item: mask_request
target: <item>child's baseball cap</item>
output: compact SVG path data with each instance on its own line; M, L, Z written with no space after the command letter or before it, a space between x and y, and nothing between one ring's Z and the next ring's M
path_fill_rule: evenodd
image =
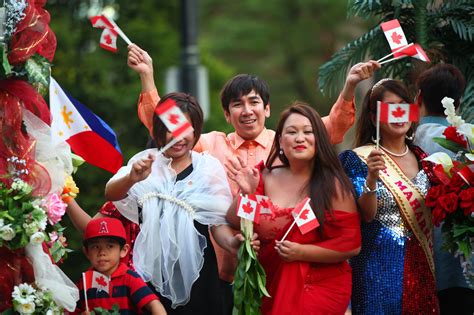
M123 225L120 220L113 218L105 217L101 218L93 219L87 224L84 235L83 243L86 247L88 241L94 238L101 237L109 237L117 239L121 245L124 245L126 241L126 234L125 229Z

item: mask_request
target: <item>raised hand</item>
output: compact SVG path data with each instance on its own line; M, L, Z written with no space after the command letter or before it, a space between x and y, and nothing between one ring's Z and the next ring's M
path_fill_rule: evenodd
M360 81L367 79L373 76L376 70L380 68L380 64L377 61L371 60L367 62L358 63L352 66L346 78L345 84L341 94L345 100L350 101L354 96L354 92L357 85Z
M155 158L154 155L150 154L149 153L148 157L137 161L133 163L132 168L129 174L129 179L134 183L141 181L145 179L150 175L151 171L152 164Z
M386 168L385 163L382 157L383 153L382 151L378 150L375 150L371 151L367 158L368 174L366 180L367 185L372 189L375 189L376 183L379 177L379 171L383 170Z
M152 59L147 52L135 44L130 44L128 47L128 52L127 65L133 70L140 74L153 74L153 64Z
M225 166L228 178L233 181L238 185L240 189L243 194L250 194L254 193L258 185L259 181L259 174L258 170L254 167L249 165L238 156L237 158L233 157L227 159L227 161L224 166Z

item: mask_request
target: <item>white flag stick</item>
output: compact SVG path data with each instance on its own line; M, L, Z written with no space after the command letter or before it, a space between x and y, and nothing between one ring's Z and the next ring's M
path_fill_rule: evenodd
M287 231L283 237L280 241L281 242L283 242L288 235L290 231L291 231L293 227L296 223L296 218L294 218L294 220L292 224Z
M297 216L293 218L295 219L294 220L292 224L284 235L280 241L281 242L283 242L293 227L296 223L296 221L299 217L302 211L310 201L309 197L308 199L301 209Z
M188 134L190 132L186 132L182 137L179 137L175 138L159 150L160 153L164 154L164 152L170 148L175 144L178 142ZM191 132L194 132L194 130L191 130Z
M114 28L114 29L127 44L128 45L132 44L132 42L130 40L120 28L113 20L114 19L109 19L109 21L113 24Z
M380 108L381 102L379 101L377 102L376 117L377 115L376 124L376 150L379 150L379 146L380 130Z
M404 56L400 56L400 57L393 58L383 61L379 63L380 65L393 61L400 59L402 59L409 56L405 55Z
M88 305L87 294L86 282L85 273L82 273L83 283L83 287L85 302L86 312L89 313L89 309Z
M380 62L389 57L395 54L396 53L401 51L415 44L413 43L411 43L407 45L402 47L383 57L376 61L379 62L380 64Z

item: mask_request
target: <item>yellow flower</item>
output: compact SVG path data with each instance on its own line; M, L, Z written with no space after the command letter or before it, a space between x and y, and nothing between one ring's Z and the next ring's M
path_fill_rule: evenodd
M67 202L76 197L79 192L79 189L73 179L69 174L66 178L65 183L62 194L63 202Z

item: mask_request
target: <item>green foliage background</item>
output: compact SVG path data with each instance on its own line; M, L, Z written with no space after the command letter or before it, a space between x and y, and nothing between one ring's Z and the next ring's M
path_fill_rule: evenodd
M220 104L219 91L226 81L238 73L251 73L259 76L268 82L271 92L272 115L267 126L273 128L280 110L296 99L310 102L323 115L327 114L336 97L326 98L317 90L317 68L348 41L360 36L366 29L359 20L346 21L347 4L345 0L322 0L318 1L302 0L284 1L243 0L236 1L200 0L198 4L199 16L199 42L201 63L208 68L211 103L211 115L205 126L205 131L218 130L229 132L231 128L225 122ZM96 15L104 6L112 6L118 14L116 21L131 40L149 52L154 62L155 78L159 91L164 91L164 76L168 67L180 64L180 2L173 0L142 0L136 1L114 0L49 0L45 8L51 13L51 26L57 37L58 46L52 68L52 75L64 89L110 124L117 134L126 161L135 153L144 148L147 140L147 131L140 123L136 115L136 106L140 90L140 82L137 74L127 68L126 61L127 51L125 43L119 38L117 55L98 48L100 30L92 28L87 18L89 11ZM111 174L84 163L74 177L81 191L77 201L89 214L94 215L104 202L104 187ZM61 267L74 280L78 279L81 272L89 266L81 251L81 237L65 216L64 223L68 228L65 233L68 237L70 248L75 250Z

